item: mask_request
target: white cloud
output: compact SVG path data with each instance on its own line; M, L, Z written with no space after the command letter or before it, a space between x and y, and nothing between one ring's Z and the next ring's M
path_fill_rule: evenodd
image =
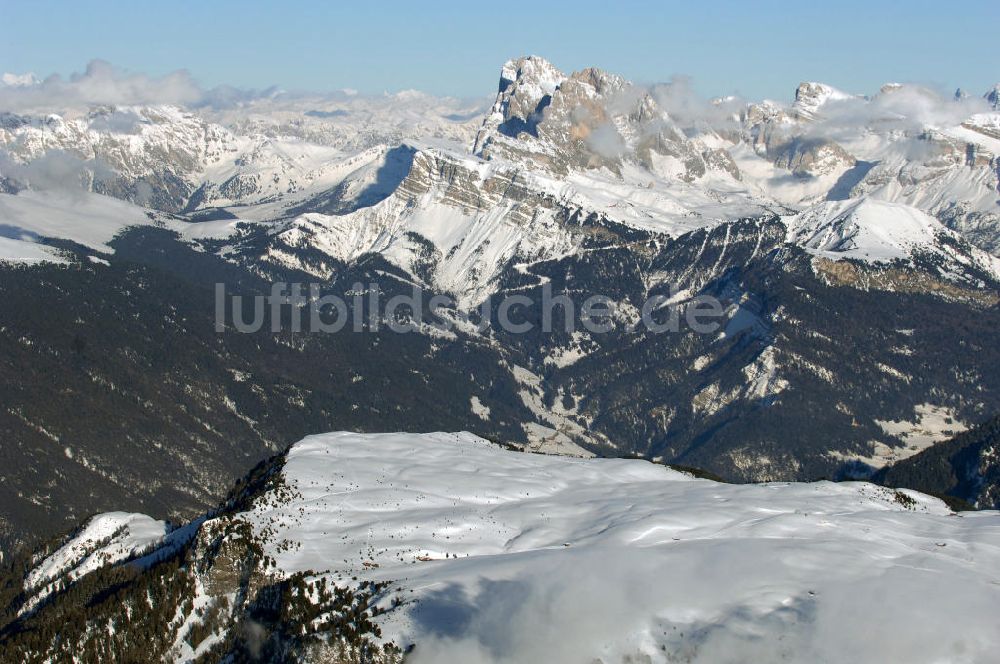
M165 104L184 105L196 103L203 98L204 93L187 71L179 70L157 78L139 73L125 72L102 60L93 60L87 66L84 72L71 75L68 80L54 74L39 82L32 84L24 77L9 76L10 81L22 81L21 84L9 85L5 76L5 85L0 86L0 110L16 112L36 111L55 112L65 109L98 105L146 105Z
M23 187L39 191L56 191L81 196L89 189L92 182L110 180L116 176L114 170L100 159L84 159L79 156L60 150L52 150L26 163L20 163L10 158L4 151L0 150L0 177L6 178Z
M744 105L744 101L736 97L728 97L723 100L714 102L699 95L694 90L691 77L674 75L669 82L652 85L648 89L649 93L659 106L665 110L674 122L683 128L708 127L715 129L731 129L736 127L735 117Z
M613 159L622 156L627 150L627 146L616 128L611 123L603 123L592 130L586 138L586 142L589 148L602 157L609 159Z
M976 96L957 100L952 96L944 96L928 88L916 85L903 85L880 93L868 99L861 97L827 102L821 109L817 119L808 129L810 135L821 136L836 141L857 138L864 127L875 127L880 131L899 131L916 132L928 127L944 128L957 125L974 114L985 110L986 103Z
M10 73L4 73L0 78L0 85L12 87L23 87L36 85L40 82L33 73L28 73L19 75Z

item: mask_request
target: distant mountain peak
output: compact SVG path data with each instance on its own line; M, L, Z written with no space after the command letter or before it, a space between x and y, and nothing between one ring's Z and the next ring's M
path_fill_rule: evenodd
M738 180L738 170L726 153L692 142L675 123L649 90L633 84L621 76L592 66L566 75L546 60L533 55L509 61L503 65L497 98L475 139L473 153L486 159L500 158L518 164L532 163L560 177L572 171L605 170L620 175L626 163L638 164L651 172L666 171L689 183L700 178L710 170L724 171Z
M984 98L991 107L995 110L1000 110L1000 83L996 83L991 90L984 94Z
M830 101L835 101L851 99L852 95L826 84L818 82L801 82L796 90L793 109L801 115L810 117L817 113L821 107Z
M527 55L506 61L501 70L500 86L499 93L503 93L511 84L518 83L526 92L533 91L531 86L537 86L542 94L551 94L567 76L546 59L535 55Z
M541 118L541 113L558 87L567 76L548 61L538 56L529 55L509 60L502 66L497 96L493 107L476 137L472 152L480 154L490 136L497 132L514 137L522 131L532 132Z

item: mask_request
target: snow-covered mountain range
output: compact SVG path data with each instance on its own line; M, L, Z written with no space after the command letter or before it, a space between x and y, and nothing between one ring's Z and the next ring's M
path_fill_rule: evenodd
M342 95L331 98L262 98L227 108L117 107L70 109L66 115L6 113L0 123L0 174L8 191L51 188L79 177L82 187L170 213L224 207L241 217L270 220L293 216L303 200L355 183L362 170L399 170L384 164L386 148L409 142L416 151L461 163L485 163L521 174L531 188L618 220L673 234L746 216L799 212L826 201L870 199L919 208L988 251L997 251L1000 118L987 99L947 100L919 87L890 84L871 97L852 96L819 83L801 83L790 105L714 100L691 110L690 92L667 86L642 87L595 68L567 75L542 58L525 56L502 67L500 91L491 109L480 110L474 103L438 99L412 92L377 98Z
M261 258L327 278L330 268L315 264L316 252L343 262L377 251L408 271L426 247L411 242L415 234L427 240L443 258L430 276L433 287L457 294L470 306L494 289L503 265L512 260L535 262L578 251L582 243L554 217L588 214L671 237L745 218L789 217L789 241L832 258L847 256L881 262L912 259L914 252L944 256L961 253L944 273L963 281L962 264L996 279L1000 272L996 260L959 240L959 235L985 251L996 251L1000 228L998 166L1000 114L985 112L965 116L966 102L943 102L924 89L890 85L871 99L855 97L814 82L800 85L791 106L715 101L706 117L672 116L668 109L679 102L669 89L642 88L595 68L566 76L543 58L527 57L504 64L497 100L482 121L475 112L456 113L454 104L409 92L373 101L346 96L315 110L315 100L279 103L262 99L237 110L198 114L171 107L107 107L88 110L77 117L5 115L2 121L0 175L8 191L65 189L68 183L168 213L204 211L266 224L271 246ZM46 250L12 243L52 236L37 216L9 212L5 222L4 256L33 260ZM306 244L312 250L308 265L295 255ZM122 227L140 213L122 212ZM67 203L69 219L77 206Z
M912 85L889 84L868 97L802 82L786 102L696 98L681 81L644 87L597 68L569 74L533 55L504 63L493 102L440 99L413 92L373 97L343 93L318 97L272 94L187 104L52 104L42 81L10 77L1 99L22 100L0 116L0 250L11 317L0 322L0 340L23 379L6 387L0 420L40 466L9 481L9 512L0 514L0 537L19 542L28 523L68 523L98 509L154 510L170 491L181 507L157 515L188 515L243 471L243 465L312 432L341 428L464 429L522 447L640 456L699 466L733 480L796 480L871 474L968 428L1000 410L997 327L1000 292L1000 116L990 95L952 98ZM546 285L573 296L608 295L617 311L611 334L510 335L495 327L374 341L201 338L189 348L177 340L211 327L213 297L203 291L222 280L242 295L258 294L269 281L319 281L342 295L356 283L377 281L388 293L416 286L452 296L461 310L510 294L539 295ZM685 308L699 295L718 297L726 314L719 334L648 336L634 332L642 304L658 294ZM100 429L106 411L141 425L124 434L146 463L130 466ZM89 476L99 488L71 510L52 507L58 476ZM413 399L426 384L389 385L391 372L446 381L438 404ZM103 387L68 391L54 402L37 398L50 372ZM51 330L31 316L30 295L56 303L66 331ZM121 323L108 334L91 319L110 316ZM178 364L148 364L166 346ZM169 401L171 411L151 415L145 403ZM183 431L180 450L167 445L170 427ZM77 422L65 416L80 398L88 401ZM146 466L167 469L148 484Z

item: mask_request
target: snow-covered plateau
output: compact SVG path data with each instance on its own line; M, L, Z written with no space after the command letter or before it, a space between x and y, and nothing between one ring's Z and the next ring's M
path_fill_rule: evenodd
M934 497L861 483L811 483L721 484L642 460L565 458L505 450L469 433L367 434L341 432L310 436L290 448L280 468L280 479L237 513L220 515L177 532L212 531L215 521L247 523L263 549L268 579L298 574L355 589L379 581L373 605L382 640L413 650L408 661L433 663L568 662L991 662L1000 646L1000 515L993 511L954 513ZM120 514L101 516L31 572L36 588L47 572L69 566L70 554L93 540L95 530L116 520L124 526L85 559L120 560L123 546L145 544L145 557L133 564L147 565L161 536L154 521ZM194 613L176 621L175 661L190 661L224 636L221 631L192 648L184 638L219 599L207 581L195 583ZM168 535L163 550L177 546L177 537ZM208 563L192 561L205 577Z

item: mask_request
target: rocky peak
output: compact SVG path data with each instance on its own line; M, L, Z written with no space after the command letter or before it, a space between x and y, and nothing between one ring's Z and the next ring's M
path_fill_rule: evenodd
M590 67L570 75L569 79L591 89L594 96L603 97L620 92L628 83L624 78L618 75L607 72L598 68Z
M815 82L801 82L796 90L793 110L798 115L804 118L812 118L824 104L832 100L849 99L850 95L826 84Z
M502 95L508 91L512 97L515 92L520 92L521 97L529 96L537 101L544 95L551 95L566 76L550 62L538 56L529 55L507 61L502 67L500 84L498 93ZM510 90L511 86L515 86L516 90Z
M769 145L773 140L773 136L779 128L792 122L791 118L784 107L773 101L765 100L759 103L748 103L740 115L740 121L742 128L743 138L753 149L759 155L766 157Z
M667 157L671 166L664 166L672 175L691 182L712 169L735 172L731 160L713 150L708 160L706 148L690 141L649 93L618 75L596 68L587 68L567 76L543 59L530 56L507 62L502 68L499 90L495 104L477 136L472 152L486 159L499 157L516 162L530 161L557 174L566 174L569 170L603 168L618 174L624 161L631 160L655 171L664 164L658 157Z
M629 85L623 78L596 68L588 68L567 76L547 61L536 56L528 56L509 61L502 66L498 94L492 110L485 120L476 138L472 152L485 158L501 156L517 162L526 159L564 174L570 166L589 167L600 165L601 155L595 155L586 145L594 131L609 122L611 115L609 104ZM611 131L608 137L608 144L621 142Z
M502 66L498 93L494 105L476 137L472 152L480 154L491 136L497 133L513 137L524 131L534 133L543 111L550 101L552 95L566 77L562 72L546 60L537 56L524 56L507 62Z
M838 144L827 139L797 136L786 141L769 146L768 155L776 166L789 170L796 176L803 177L828 175L854 166L857 160Z

